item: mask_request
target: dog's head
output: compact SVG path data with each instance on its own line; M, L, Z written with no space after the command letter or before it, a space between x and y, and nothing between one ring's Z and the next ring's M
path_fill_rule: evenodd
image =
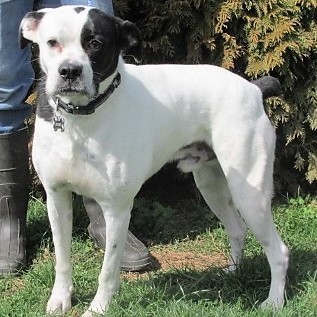
M52 96L59 96L77 100L88 99L96 95L100 84L116 71L120 52L127 52L138 60L141 56L142 50L141 36L139 31L133 23L110 16L95 8L80 6L66 6L53 9L46 9L28 13L21 22L20 29L20 38L21 48L25 47L29 42L38 43L40 52L40 65L46 76L46 93Z

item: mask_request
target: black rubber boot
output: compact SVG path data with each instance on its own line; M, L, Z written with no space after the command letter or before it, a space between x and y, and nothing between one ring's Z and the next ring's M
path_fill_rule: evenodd
M0 274L17 273L20 268L24 265L25 261L26 223L26 217L28 198L29 174L28 136L27 129L25 128L16 132L5 134L0 134Z
M151 262L149 252L145 245L139 240L129 231L128 233L127 240L124 251L123 258L121 264L121 269L125 271L141 271L146 270ZM88 231L90 236L94 241L97 246L104 249L106 244L106 224L100 207L95 200L83 197L83 201L88 215L90 220L90 223L88 227Z

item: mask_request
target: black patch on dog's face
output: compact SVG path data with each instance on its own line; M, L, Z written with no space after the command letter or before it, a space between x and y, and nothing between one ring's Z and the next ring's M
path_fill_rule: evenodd
M87 21L83 27L81 34L81 43L84 50L87 54L90 60L93 74L94 83L98 89L99 84L114 72L117 66L121 48L119 44L119 34L115 18L104 13L96 9L91 9L89 12Z
M85 10L85 8L83 7L76 7L73 9L77 12L75 13L79 13Z

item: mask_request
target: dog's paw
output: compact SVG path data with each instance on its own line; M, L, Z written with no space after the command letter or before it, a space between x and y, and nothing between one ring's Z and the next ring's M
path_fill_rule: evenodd
M51 296L47 304L46 312L48 315L63 314L64 314L70 310L72 305L71 304L71 292L67 291L66 293L65 291L57 292L54 291Z
M282 309L284 305L284 298L280 299L271 299L269 296L260 306L260 308L263 310L271 310L276 311Z
M80 317L97 317L98 315L100 316L101 314L93 312L89 310L88 310Z
M227 266L228 267L223 268L223 272L228 274L231 273L235 273L237 271L238 267L239 266L235 264L231 264Z
M105 312L103 311L98 311L100 312L95 311L91 311L89 308L82 316L83 317L91 317L104 316Z
M96 314L88 310L80 317L92 317Z
M107 305L102 304L98 303L97 303L93 301L90 305L89 309L81 316L84 317L91 317L104 316L107 310Z

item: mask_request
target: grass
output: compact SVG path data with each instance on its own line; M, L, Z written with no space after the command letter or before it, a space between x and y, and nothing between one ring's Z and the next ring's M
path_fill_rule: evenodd
M241 267L236 273L226 274L220 269L228 252L227 236L223 228L199 199L191 200L182 200L176 204L164 205L150 199L138 198L136 202L131 227L149 246L151 251L164 261L164 254L170 260L160 269L139 275L135 274L122 274L121 290L115 298L107 315L109 317L140 317L151 316L170 317L239 316L244 317L259 316L308 317L317 315L317 199L300 197L275 204L274 216L281 235L290 248L291 254L287 285L286 306L281 312L260 311L257 306L268 295L270 276L269 267L260 247L251 235L247 239L246 256ZM45 212L45 207L41 201L33 199L29 203L28 222L28 266L19 276L0 278L0 316L17 317L31 317L44 316L46 303L53 283L54 273L54 256L51 235ZM73 246L74 282L73 309L66 316L80 316L85 310L92 299L97 286L97 278L103 255L103 251L94 247L86 232L87 220L80 206L77 202ZM174 261L183 255L198 257L192 261L180 265ZM210 258L210 267L204 263Z

